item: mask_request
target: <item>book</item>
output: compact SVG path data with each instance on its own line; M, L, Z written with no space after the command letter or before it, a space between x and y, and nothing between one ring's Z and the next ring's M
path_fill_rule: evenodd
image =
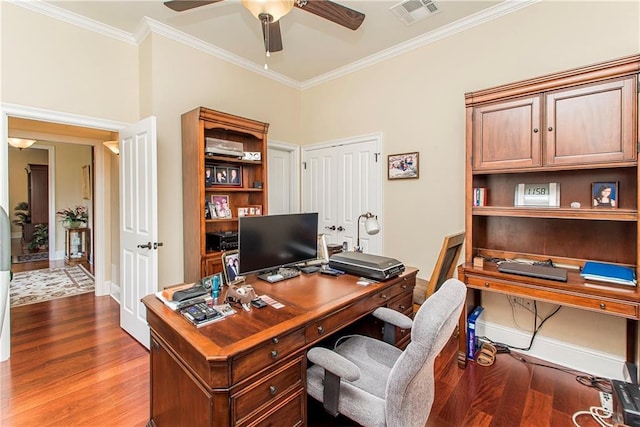
M471 360L475 360L475 355L477 351L478 347L477 330L477 323L483 311L483 306L477 306L468 317L467 322L467 358Z
M482 187L477 187L473 189L474 194L473 197L473 206L485 206L487 202L487 195L486 188Z
M613 264L591 261L587 261L584 266L581 272L581 276L586 279L630 286L637 286L637 281L634 269L627 267Z

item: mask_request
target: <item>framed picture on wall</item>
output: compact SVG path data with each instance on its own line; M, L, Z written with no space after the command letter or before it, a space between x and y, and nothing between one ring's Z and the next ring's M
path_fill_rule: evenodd
M388 180L405 179L415 179L419 178L419 152L412 152L410 153L394 154L388 156Z

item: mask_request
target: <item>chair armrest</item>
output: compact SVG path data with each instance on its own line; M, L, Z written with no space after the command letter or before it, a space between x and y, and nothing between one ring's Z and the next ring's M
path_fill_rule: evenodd
M328 349L321 347L312 347L307 353L308 360L339 377L349 381L354 381L360 378L360 369L353 363L337 353Z
M393 325L402 329L411 329L413 323L412 319L404 314L389 308L383 307L378 307L372 314L377 318L381 320L386 323L389 323Z

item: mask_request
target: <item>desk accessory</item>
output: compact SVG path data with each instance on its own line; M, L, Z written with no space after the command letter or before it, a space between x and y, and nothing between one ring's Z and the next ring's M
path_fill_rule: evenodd
M521 183L516 185L514 201L514 206L529 207L560 207L560 183L543 183L535 184Z
M631 286L636 286L637 282L636 276L634 270L628 267L612 264L591 261L587 261L582 269L581 276L588 280L594 280Z

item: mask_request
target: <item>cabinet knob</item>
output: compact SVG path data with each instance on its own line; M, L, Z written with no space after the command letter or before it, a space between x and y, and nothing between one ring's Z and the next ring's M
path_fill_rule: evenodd
M408 286L404 284L400 286L402 287L401 288L404 290L405 290L409 287Z
M553 127L551 126L550 126L548 127L548 131L551 131L549 132L553 131Z
M538 133L539 131L539 129L538 128L534 128L533 131L534 133Z
M277 350L272 350L271 352L271 356L274 360L275 359L277 358L279 353L278 352Z
M400 305L400 307L398 307L402 310L405 310L406 308L406 306L404 305Z
M277 390L278 390L276 386L272 385L270 386L269 387L269 391L272 396L275 396L277 392Z
M273 345L274 344L278 344L279 343L279 339L276 337L275 336L272 340Z
M605 308L606 310L606 304L604 303L600 303L600 308L604 310Z
M487 289L489 286L489 282L485 282L484 285Z
M388 298L386 294L381 294L381 298L383 299L387 299Z
M323 326L319 326L318 325L317 330L319 334L323 334L324 330Z

